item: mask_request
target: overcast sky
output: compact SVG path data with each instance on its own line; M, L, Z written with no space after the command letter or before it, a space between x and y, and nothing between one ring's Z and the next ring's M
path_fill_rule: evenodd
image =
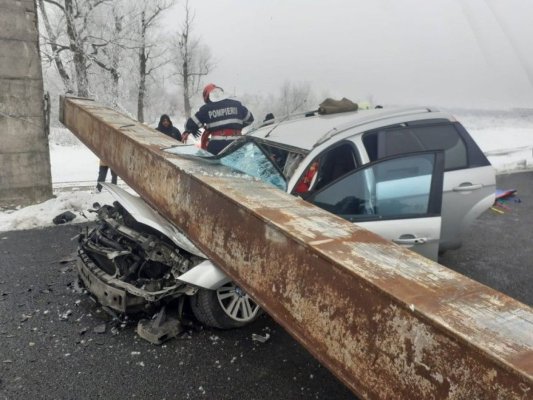
M533 107L533 0L255 0L189 0L195 15L194 33L210 48L217 65L209 80L238 95L244 93L276 93L284 81L311 83L315 94L359 100L371 97L375 103L394 104L453 105L472 107ZM166 28L178 27L183 18L183 0L171 12L165 23Z

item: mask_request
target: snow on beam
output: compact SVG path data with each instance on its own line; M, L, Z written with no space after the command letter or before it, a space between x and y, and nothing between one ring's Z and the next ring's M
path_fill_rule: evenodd
M353 391L363 398L380 399L430 398L439 399L523 399L533 397L533 310L528 306L383 239L363 229L274 188L234 173L224 167L184 159L160 150L178 143L138 122L89 100L61 98L61 121L147 201L186 233L196 245L240 285L278 322Z

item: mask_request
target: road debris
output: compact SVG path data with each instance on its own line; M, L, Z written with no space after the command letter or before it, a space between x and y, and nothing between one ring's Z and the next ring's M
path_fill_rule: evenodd
M103 334L105 333L107 328L106 324L102 324L93 328L93 332L99 334Z
M59 316L60 320L66 321L72 313L72 310L68 309L70 310L68 310Z
M252 336L252 340L255 341L262 343L266 343L270 338L270 334L268 333L267 332L264 336L262 335L257 334L253 333Z
M139 321L137 328L137 334L142 338L153 344L159 345L170 339L175 337L183 331L180 321L177 319L167 316L165 307L162 307L160 311L150 320L144 319Z
M76 215L70 211L66 211L62 213L53 218L52 222L57 225L62 224L64 224L71 221L76 218Z

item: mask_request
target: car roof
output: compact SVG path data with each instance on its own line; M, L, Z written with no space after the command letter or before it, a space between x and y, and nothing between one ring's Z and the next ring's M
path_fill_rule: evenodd
M433 119L438 112L438 118L442 118L443 114L434 109L420 107L418 108L403 108L375 109L324 115L316 115L306 117L302 114L292 117L287 117L277 120L270 124L249 132L248 135L260 138L264 138L269 141L308 150L325 141L337 133L356 126L362 126L383 120L385 126L389 119L406 116L405 120L412 119Z

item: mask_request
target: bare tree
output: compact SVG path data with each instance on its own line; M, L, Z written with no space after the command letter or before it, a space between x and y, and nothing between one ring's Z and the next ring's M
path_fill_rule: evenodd
M187 118L191 116L191 99L199 92L202 78L211 72L214 66L209 48L203 45L199 39L192 36L192 29L194 22L194 15L189 6L189 1L186 0L184 7L185 15L181 30L178 34L176 45L178 56L176 60L176 74L179 78L179 83L183 93L184 114Z
M72 88L71 79L65 67L71 60L74 66L75 78L77 95L84 97L88 96L89 92L88 72L90 65L88 54L88 50L91 42L90 30L91 18L95 10L101 5L109 2L111 0L88 0L81 2L74 0L39 0L39 6L47 32L53 59L67 91ZM56 12L59 12L58 22L61 26L57 30L58 34L55 33L50 25L48 13L44 3L46 3L54 7ZM68 53L66 62L62 59L64 53ZM60 31L65 34L59 34Z
M146 11L142 10L140 17L141 22L140 43L138 56L139 62L139 84L137 100L137 118L140 122L144 122L144 104L146 92L146 83L148 55L147 53L146 38L147 31L149 24L149 19L146 18Z
M111 80L111 104L114 108L118 108L120 95L119 90L119 83L121 75L120 68L124 50L131 50L135 47L134 44L129 44L128 34L129 30L125 22L129 16L127 12L119 0L114 2L107 17L100 19L102 26L100 30L100 36L97 40L95 37L91 44L92 50L89 54L89 59L95 63L100 68L108 73Z
M137 119L144 123L144 116L145 100L147 89L147 78L151 76L153 72L167 64L171 59L165 55L168 54L165 48L158 50L154 42L150 37L150 32L156 25L158 18L163 11L171 7L175 4L174 0L169 1L163 0L157 0L150 2L144 2L138 17L140 21L140 33L138 43L138 60L139 80L137 102Z
M43 52L46 57L49 61L54 63L60 76L67 93L69 92L73 92L73 87L71 78L63 61L60 54L63 50L68 50L68 47L60 45L59 46L58 35L53 29L48 17L46 9L44 5L44 0L38 0L38 4L41 15L41 19L43 22L47 33L47 37L44 37L45 41L45 45L49 45L51 52L50 54ZM42 45L40 49L43 49Z
M284 115L288 115L298 111L302 111L309 110L309 104L314 100L313 97L310 85L308 82L298 83L292 83L287 81L281 86L279 100L277 106L280 111L280 114Z
M297 82L285 81L279 88L277 93L267 93L263 92L250 94L243 93L240 97L243 102L252 112L256 118L254 122L254 126L259 126L263 123L263 119L268 113L273 113L276 119L283 120L289 115L301 112L306 112L318 109L317 97L308 82ZM319 98L324 98L328 97L326 93L321 93Z
M161 85L167 75L155 72L160 70L170 74L172 69L161 68L170 63L174 58L168 49L172 41L167 38L159 40L157 28L157 22L163 11L173 6L176 0L37 0L41 14L42 46L43 55L56 70L66 91L85 97L89 94L118 109L129 112L136 108L138 119L144 122L146 97L150 86L147 79L152 78L156 86ZM126 73L130 79L121 79Z

